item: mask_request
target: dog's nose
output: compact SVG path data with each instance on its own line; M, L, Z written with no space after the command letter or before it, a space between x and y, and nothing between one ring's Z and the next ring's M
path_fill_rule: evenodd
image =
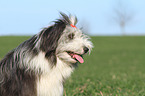
M85 53L86 53L90 50L86 47L83 48L84 52Z

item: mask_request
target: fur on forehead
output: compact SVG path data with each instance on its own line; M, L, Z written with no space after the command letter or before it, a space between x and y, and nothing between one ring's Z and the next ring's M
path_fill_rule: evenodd
M65 31L64 29L63 35L67 35L72 33L76 35L78 37L85 35L81 32L83 31L77 28L74 28L70 26L66 26Z

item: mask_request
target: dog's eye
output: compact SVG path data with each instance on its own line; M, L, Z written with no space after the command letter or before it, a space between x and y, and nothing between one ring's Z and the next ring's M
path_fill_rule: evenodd
M73 39L74 37L74 33L72 33L68 35L69 40L70 39Z

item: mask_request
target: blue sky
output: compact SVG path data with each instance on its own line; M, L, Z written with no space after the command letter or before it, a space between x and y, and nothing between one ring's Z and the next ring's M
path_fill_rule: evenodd
M83 26L85 30L86 29L89 30L89 34L94 35L120 35L122 34L118 25L114 21L112 18L114 16L114 12L113 9L118 7L118 0L0 0L0 35L30 35L37 34L42 28L47 26L51 24L55 19L59 18L59 11L61 11L67 14L71 13L72 14L77 16L79 21L78 26ZM127 5L127 11L129 12L133 12L134 16L132 20L126 27L126 34L131 35L145 35L145 1L143 0L120 0L126 7Z

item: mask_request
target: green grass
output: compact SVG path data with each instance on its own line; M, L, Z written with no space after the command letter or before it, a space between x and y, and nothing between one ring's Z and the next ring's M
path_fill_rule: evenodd
M94 47L90 55L84 56L85 62L84 64L79 64L79 66L72 75L66 82L64 87L64 95L71 96L124 96L145 96L145 36L134 36L128 37L130 36L118 37L120 36L116 37L92 37L92 40L94 44ZM1 58L9 51L25 40L29 38L30 37L25 37L21 36L23 37L0 37L0 58Z
M0 59L4 57L6 54L7 53L18 46L18 45L29 38L31 37L25 36L0 36Z

